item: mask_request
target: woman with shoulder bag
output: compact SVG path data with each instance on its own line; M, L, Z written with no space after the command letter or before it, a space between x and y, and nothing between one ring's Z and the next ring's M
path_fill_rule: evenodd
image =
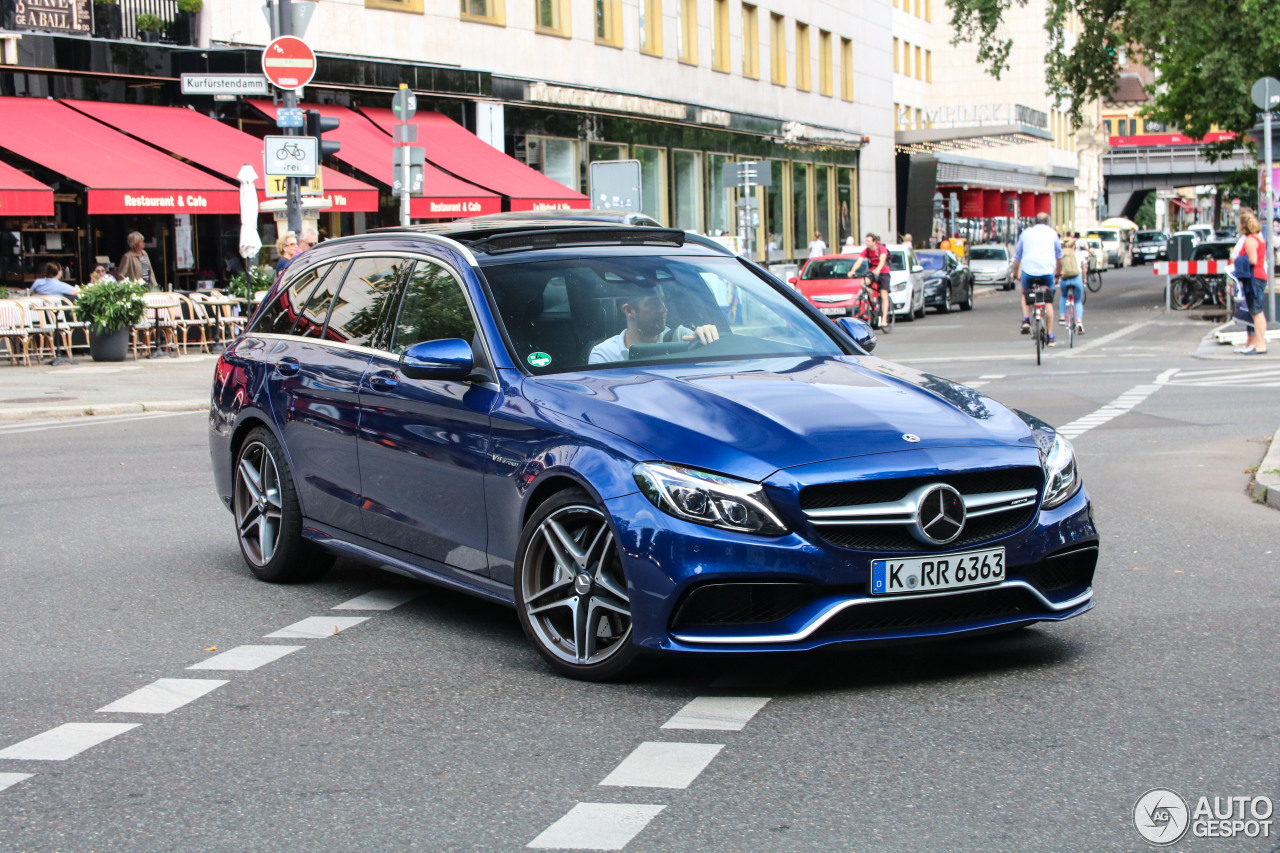
M1084 330L1082 321L1084 297L1084 291L1082 271L1074 237L1067 236L1062 239L1062 270L1059 319L1061 324L1065 325L1067 321L1067 306L1069 290L1074 297L1076 334L1083 334Z
M1235 349L1239 354L1262 354L1267 352L1266 333L1266 318L1263 306L1267 284L1266 267L1266 249L1261 234L1261 226L1255 215L1248 211L1240 213L1239 229L1244 238L1240 254L1235 259L1233 273L1240 282L1243 290L1248 311L1252 318L1252 333L1247 335L1245 346Z

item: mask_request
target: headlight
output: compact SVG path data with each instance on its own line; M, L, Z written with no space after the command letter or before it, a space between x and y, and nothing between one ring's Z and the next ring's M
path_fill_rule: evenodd
M772 508L760 484L687 468L651 463L638 463L633 470L633 475L643 494L657 507L668 514L687 521L727 530L773 536L784 535L789 529Z
M1043 509L1052 509L1064 503L1078 491L1080 483L1071 443L1060 435L1055 433L1052 443L1042 454L1042 465L1047 479L1043 504Z
M902 281L891 284L891 290L894 292L899 292L905 290L907 287L907 283Z

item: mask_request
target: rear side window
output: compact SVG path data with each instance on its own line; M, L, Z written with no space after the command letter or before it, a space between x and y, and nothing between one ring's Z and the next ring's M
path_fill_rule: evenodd
M392 331L391 351L399 355L415 344L425 341L454 338L472 342L476 335L476 327L465 295L460 284L446 268L432 262L418 261L406 286L403 301Z
M344 273L350 262L341 262L331 266L312 290L301 310L292 330L293 335L310 338L320 338L335 294L341 284Z
M290 333L299 315L300 310L318 281L333 265L320 265L294 276L260 312L254 326L254 332L261 333L286 334Z
M395 298L407 269L414 263L410 260L392 257L369 257L354 260L334 303L324 338L329 340L363 346L385 348L385 333L381 332L384 317L390 305L395 304Z

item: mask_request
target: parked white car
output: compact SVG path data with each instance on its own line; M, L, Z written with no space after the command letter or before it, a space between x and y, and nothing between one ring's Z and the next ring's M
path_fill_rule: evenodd
M894 313L905 321L925 317L924 290L925 270L919 263L910 246L906 244L886 244L890 257L890 298Z
M969 267L973 273L975 282L979 284L995 284L1003 290L1012 290L1015 284L1012 279L1011 272L1013 251L1007 246L1001 245L985 245L971 247Z
M1091 258L1091 267L1101 272L1109 269L1110 265L1108 261L1108 253L1099 239L1091 237L1082 239L1088 248Z

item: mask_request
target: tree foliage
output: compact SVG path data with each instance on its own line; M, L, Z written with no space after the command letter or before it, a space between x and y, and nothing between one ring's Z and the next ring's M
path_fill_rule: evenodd
M1050 92L1069 105L1074 119L1080 123L1085 104L1108 97L1119 75L1119 56L1125 48L1158 75L1146 115L1200 138L1215 127L1242 135L1256 124L1256 108L1250 100L1250 88L1260 76L1280 76L1280 19L1273 0L1048 0L1045 26L1049 36L1047 83ZM1008 69L1012 41L1000 25L1011 9L1026 6L1028 0L946 0L952 12L953 44L975 42L979 61L997 78ZM1072 13L1078 14L1081 26L1072 34L1068 26ZM1240 144L1236 141L1219 146L1219 154Z

